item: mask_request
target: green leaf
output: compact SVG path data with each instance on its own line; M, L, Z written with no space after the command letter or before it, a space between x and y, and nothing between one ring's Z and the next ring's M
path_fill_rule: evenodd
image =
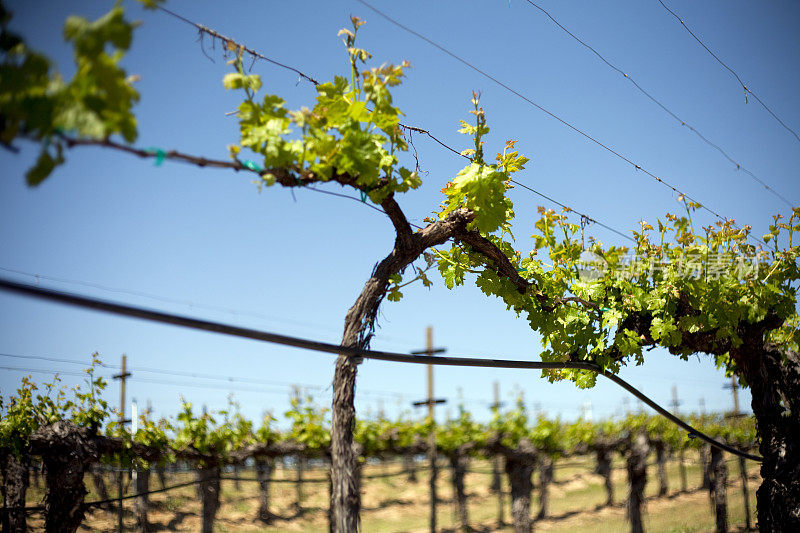
M387 298L389 301L396 302L400 301L402 299L403 293L397 289L393 289L392 291L391 289L387 295Z
M223 85L227 90L236 89L249 89L254 92L258 91L261 87L262 83L259 75L245 75L238 72L233 72L225 75L223 79Z
M37 186L49 176L56 167L64 162L60 146L59 146L55 157L50 154L47 148L41 150L36 162L26 173L26 181L28 185L33 187Z
M74 43L76 56L96 57L104 53L106 45L110 44L114 47L121 50L127 50L131 45L133 26L124 19L124 10L120 7L115 7L96 21L89 21L81 17L75 16L68 17L64 26L64 36L66 40Z
M681 335L674 321L670 318L666 319L654 318L651 324L650 333L655 340L660 342L665 346L673 346L678 344L681 340Z
M484 234L492 233L507 223L509 219L513 216L512 203L506 196L506 175L499 171L491 165L472 163L463 169L444 190L447 199L444 210L439 216L443 218L456 209L462 207L472 210L476 216L471 225Z

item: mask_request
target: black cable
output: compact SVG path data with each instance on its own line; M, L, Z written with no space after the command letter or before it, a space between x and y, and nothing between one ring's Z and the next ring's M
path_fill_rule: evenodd
M746 86L738 74L715 54L685 23L682 19L661 0L657 1L671 14L675 17L686 30L713 58L721 65L733 75L746 93L752 95L773 118L778 122L800 142L800 138L796 131L791 128L786 124L750 89Z
M31 372L49 374L58 374L76 376L86 376L86 374L81 372L73 371L54 371L50 370L36 369L24 367L0 366L0 369L14 371Z
M735 160L722 148L718 145L710 140L694 127L686 122L678 116L663 103L652 95L641 86L628 74L612 63L591 46L566 28L553 17L549 12L539 5L530 0L525 0L532 6L537 9L550 19L552 22L576 41L596 55L602 62L632 83L634 87L679 123L694 133L703 141L710 146L718 151L739 170L744 172L791 208L795 206L789 200Z
M387 15L364 0L355 0L363 5L394 25L426 42L511 93L574 131L647 175L679 195L699 205L703 209L723 221L731 220L704 204L698 201L663 179L574 125L524 95L498 79L437 43ZM760 244L764 242L748 234L751 239ZM737 226L732 226L737 229L741 229Z
M706 435L674 415L621 378L592 363L582 362L548 362L416 355L354 348L235 326L162 312L40 287L20 283L0 278L0 289L27 296L110 313L205 331L338 355L393 362L466 367L521 369L574 369L590 371L603 375L629 392L667 419L708 443L730 453L761 462L761 457L737 450Z

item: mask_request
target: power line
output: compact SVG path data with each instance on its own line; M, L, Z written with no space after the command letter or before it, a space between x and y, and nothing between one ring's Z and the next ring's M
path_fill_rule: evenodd
M296 68L268 58L259 52L228 37L222 35L218 32L208 27L198 23L165 8L158 7L164 12L196 28L201 34L207 34L213 38L217 38L227 43L231 43L245 51L255 58L262 58L275 65L299 74L301 78L307 80L316 86L320 84L317 80ZM544 194L512 178L512 182L567 210L572 211L584 218L624 238L636 242L632 237L603 223ZM441 140L428 130L419 127L398 123L400 127L408 131L423 134L427 136L442 147L472 162L472 159ZM333 196L349 199L354 201L361 202L358 198L344 194L306 186L305 189ZM370 208L385 214L381 208L371 204L365 203ZM414 228L421 229L418 225L411 223Z
M216 374L182 371L159 368L133 366L129 371L135 374L140 372L180 377L184 377L223 381L231 385L202 384L170 380L159 380L134 376L129 379L140 382L169 385L183 385L201 388L236 389L248 392L259 392L265 390L234 385L239 383L291 388L300 387L305 390L314 390L324 393L331 386L242 377L229 377ZM35 355L25 355L0 352L0 357L14 358L28 360L37 360L67 364L86 365L92 362L88 361ZM363 395L397 399L404 399L406 395L400 392L384 391L376 391L359 388L358 394ZM112 370L119 369L120 365L101 363L99 367ZM85 375L85 373L73 371L65 371L67 375ZM24 371L44 371L39 369L15 368ZM289 392L273 390L272 392Z
M192 388L236 392L278 395L290 395L292 390L260 387L249 387L231 383L230 385L210 383L202 383L152 378L131 377L127 379L133 383L140 383L154 385L162 385L170 387ZM76 371L33 368L34 367L0 366L0 369L28 373L35 373L81 377L86 377L85 373ZM357 395L376 395L394 399L399 399L391 393L384 394L359 390ZM327 388L313 387L318 389L319 393L315 398L328 396L330 392ZM300 386L304 391L310 387ZM133 371L136 369L128 369Z
M601 54L594 48L569 30L556 20L549 12L539 5L530 0L525 0L532 6L540 11L556 25L573 39L589 50L608 66L633 84L633 86L675 120L695 134L704 142L718 151L739 170L749 175L752 179L760 184L767 190L781 200L791 208L794 206L787 198L766 183L752 172L745 168L722 148L717 144L711 141L704 135L694 127L686 122L670 109L662 102L647 91L628 74Z
M148 367L141 367L135 366L128 369L131 372L141 372L175 376L196 378L230 382L236 382L290 387L297 386L307 389L316 389L323 390L325 387L318 385L282 382L275 380L266 380L254 378L238 377L230 377L217 374L212 374L165 369ZM70 364L84 365L88 362L74 359L69 359L45 356L13 354L2 352L0 357L16 358L30 360L38 360ZM119 369L120 365L101 363L100 366L107 369Z
M586 132L542 106L485 71L459 56L446 48L387 15L364 0L355 0L392 24L426 42L506 90L592 142L650 177L675 193L699 205L704 210L710 213L719 219L725 221L729 220L710 207L678 189L678 188L614 149L610 147ZM764 242L753 237L748 233L749 237L760 244Z
M159 380L136 378L128 378L132 381L147 383L160 384L172 386L178 385L187 387L216 389L227 390L233 389L240 390L244 392L279 392L277 391L266 391L259 389L244 389L237 387L226 387L219 385L190 383L175 381ZM40 373L58 375L81 376L85 376L85 374L77 371L45 369L41 369L29 367L5 366L0 366L0 369L6 370L23 372Z
M14 354L6 353L0 353L0 357L15 358L29 360L41 360L50 362L67 363L65 364L91 365L91 360L87 361L82 361L78 360L43 356ZM111 368L114 366L103 364L101 366L105 368Z
M758 461L762 458L733 448L706 435L680 419L624 380L594 363L582 362L553 362L416 355L364 349L333 344L188 317L143 308L20 283L0 278L0 289L27 296L93 310L198 330L338 355L392 362L465 367L541 370L551 369L573 369L589 371L603 376L620 386L670 421L686 430L692 435L730 453Z
M228 385L223 384L190 382L175 380L152 378L144 378L132 377L128 379L135 383L139 383L161 385L173 387L178 386L183 387L252 393L280 395L291 395L293 391L290 389L279 389L274 386L272 388L264 387L250 387L232 383ZM332 393L331 387L311 386L298 385L305 395L309 389L315 390L314 400L330 397ZM384 393L373 391L357 390L357 396L362 396L379 397L398 400L405 397L400 393Z
M135 382L165 385L173 387L177 385L184 387L221 390L234 390L243 392L270 393L277 393L286 394L291 391L279 390L266 390L262 388L251 388L239 386L228 386L214 384L185 382L174 380L162 380L150 378L138 378L132 377L128 380ZM42 369L29 367L7 366L0 366L0 369L12 371L58 375L79 376L87 376L83 372L64 370Z
M745 92L745 97L749 93L767 112L800 142L800 136L782 120L749 88L745 84L739 75L729 66L723 61L695 34L676 13L665 4L662 0L658 0L661 5L671 14L677 19L684 28L715 60L734 76Z
M0 369L12 371L31 372L58 375L83 376L87 375L83 373L75 371L57 371L24 367L4 366L0 366Z
M234 391L260 393L267 394L280 394L287 395L291 393L291 390L260 387L250 387L239 385L234 385L232 381L228 387L224 384L188 382L173 380L169 380L154 378L144 378L132 377L128 379L133 382L171 386L172 387L176 386L205 389Z

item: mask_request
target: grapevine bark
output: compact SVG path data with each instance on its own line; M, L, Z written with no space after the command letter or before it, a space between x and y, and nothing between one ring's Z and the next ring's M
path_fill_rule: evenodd
M95 490L100 500L105 500L109 499L109 495L105 481L104 470L100 463L97 463L91 466L91 474L92 480ZM104 504L103 508L107 508L109 506Z
M495 454L501 455L504 459L504 465L510 487L512 503L511 510L514 533L530 533L532 526L532 520L530 514L530 499L533 488L532 476L537 463L537 451L526 437L521 438L515 448L511 448L502 444L502 435L494 435L487 444L486 451Z
M373 332L378 308L388 289L390 276L400 273L429 247L443 244L458 231L464 231L467 223L473 218L473 214L465 209L456 210L444 219L430 224L422 230L412 233L410 225L393 197L389 196L380 204L394 225L397 234L394 247L390 254L377 265L358 298L346 315L344 331L341 343L341 347L367 349ZM331 442L331 456L333 531L340 533L351 533L359 530L360 496L356 477L357 457L353 449L353 432L355 425L355 409L354 405L357 368L360 358L341 354L336 361L333 383Z
M553 479L554 469L554 462L551 456L542 453L539 463L539 479L540 509L536 519L545 519L549 514L549 487Z
M10 452L1 457L3 480L2 486L3 506L7 508L20 508L25 507L27 490L29 481L28 471L30 466L30 456L24 453L19 455ZM2 513L2 530L15 533L23 533L27 532L25 510L13 510Z
M614 502L614 496L612 478L612 453L618 443L612 443L605 439L598 439L593 446L597 461L596 472L603 477L606 494L605 506L613 506Z
M212 463L200 467L197 472L197 477L201 494L202 510L202 533L213 533L213 525L220 501L220 465Z
M274 460L271 458L257 458L255 462L256 472L259 485L259 501L258 520L266 524L270 524L275 516L270 510L270 482L273 469Z
M752 408L757 420L760 439L760 453L764 459L761 466L762 483L757 492L757 513L759 530L763 532L784 531L800 531L800 358L796 352L784 352L773 346L755 342L750 344L746 343L732 353L752 392Z
M465 476L469 463L469 456L466 451L471 445L461 445L458 448L447 454L451 466L452 482L456 498L457 513L460 525L461 531L467 531L469 527L467 500L464 481Z
M757 492L758 529L763 532L786 531L800 531L800 354L767 342L769 333L781 327L785 320L772 308L760 320L740 323L737 330L741 342L734 344L730 336L714 328L693 332L682 332L680 342L668 349L677 356L688 351L722 356L729 355L735 363L735 371L751 387L752 409L757 422L760 441L759 450L763 459L761 467L762 483ZM628 329L641 337L646 345L655 345L650 333L653 317L645 313L628 315L620 325L620 330ZM693 308L687 295L679 295L678 307L673 317L676 321L701 314L702 310Z
M146 533L152 530L148 519L149 501L148 493L150 489L150 482L151 472L150 468L145 468L137 470L136 475L135 492L140 495L134 499L134 512L136 520L136 529L141 533Z
M656 437L651 439L651 446L655 449L656 455L657 471L659 483L659 487L658 496L665 496L668 492L668 485L666 469L666 443L660 438Z
M728 533L727 510L727 492L726 488L728 476L728 470L721 450L715 447L711 447L711 454L710 469L711 475L711 482L710 493L715 512L716 524L716 533Z
M518 449L511 453L505 453L505 468L509 481L512 501L511 512L514 530L515 533L530 533L532 526L532 522L530 514L530 498L533 487L532 477L536 462L536 452L528 440L522 439L519 444Z
M630 441L627 446L627 467L629 486L629 493L627 509L629 519L632 533L643 533L643 522L642 509L644 502L644 491L647 477L646 468L646 462L649 451L648 441L644 434L639 433L631 436Z

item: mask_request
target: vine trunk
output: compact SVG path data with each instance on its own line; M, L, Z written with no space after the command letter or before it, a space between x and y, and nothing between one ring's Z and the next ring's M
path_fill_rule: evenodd
M457 514L461 530L464 531L468 530L469 526L467 500L464 481L465 476L469 463L469 456L464 452L458 449L451 453L448 458L450 463L452 475L452 481L456 498Z
M751 389L752 397L752 408L757 421L760 444L759 450L763 460L761 467L762 484L757 491L757 505L758 527L761 532L790 531L800 531L800 356L795 352L783 352L772 346L755 343L746 343L732 354Z
M727 508L727 488L728 470L721 450L715 447L711 447L711 453L710 471L711 473L711 485L710 494L715 512L716 524L716 533L728 533Z
M540 455L539 468L539 479L540 509L536 519L541 519L546 518L549 514L549 487L553 479L554 471L554 462L551 456L546 454Z
M26 503L26 495L29 479L28 471L30 466L30 456L26 454L17 455L9 453L1 458L3 479L2 487L3 497L3 506L7 508L23 508ZM25 510L11 510L2 513L2 530L16 533L23 533L27 531Z
M134 489L136 493L142 495L135 498L134 503L134 512L136 520L137 531L144 533L151 531L151 527L148 519L149 499L148 493L150 489L151 470L147 468L137 470L136 475L136 481Z
M266 524L271 523L274 518L273 514L270 510L270 484L273 467L274 459L270 458L257 458L255 464L256 472L259 485L259 499L258 520Z
M646 462L649 451L649 447L647 438L644 434L640 433L632 436L631 437L627 452L627 468L629 487L629 493L627 511L632 533L643 533L643 515L642 508L644 504L644 493L647 477L646 466Z
M202 533L213 533L213 525L220 501L220 469L219 465L213 464L200 467L197 474L201 496L202 508Z

